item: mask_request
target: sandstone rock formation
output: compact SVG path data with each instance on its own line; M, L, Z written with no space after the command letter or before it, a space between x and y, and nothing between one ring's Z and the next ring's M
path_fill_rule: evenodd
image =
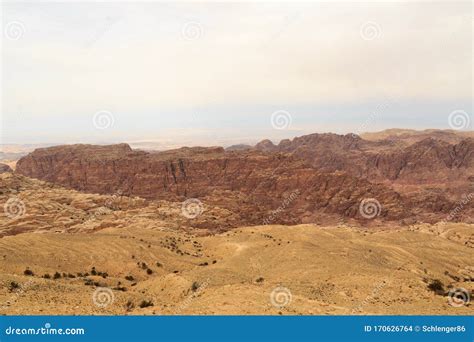
M37 150L20 160L17 165L18 173L82 191L103 194L121 193L151 200L183 201L189 198L198 198L208 205L220 207L238 216L238 221L221 225L219 216L213 219L214 223L202 222L205 225L224 228L228 225L261 224L265 222L291 224L329 219L353 219L364 222L368 220L359 210L363 199L376 199L378 205L375 219L406 222L426 221L433 222L445 220L459 205L460 196L471 192L473 169L473 139L467 138L454 145L429 138L404 148L382 141L367 141L355 135L314 134L285 141L276 146L269 140L257 144L253 150L225 150L221 147L205 148L184 148L162 152L148 152L133 150L126 144L106 146L81 145L59 146ZM473 204L471 200L450 219L470 221ZM447 191L449 181L454 185Z
M10 166L2 163L0 163L0 174L3 173L9 172L13 172L13 171Z

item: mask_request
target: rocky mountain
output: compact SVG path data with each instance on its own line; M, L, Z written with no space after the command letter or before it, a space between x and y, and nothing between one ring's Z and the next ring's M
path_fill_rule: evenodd
M471 224L447 222L399 227L390 223L368 227L351 227L347 224L327 225L311 224L284 226L269 224L238 228L222 232L212 228L229 223L236 226L240 220L238 208L234 212L205 203L205 209L200 216L192 219L183 216L181 203L162 200L150 200L118 194L102 195L81 192L16 174L0 174L0 205L5 211L0 220L0 284L0 314L90 314L176 315L181 314L281 314L287 315L336 314L450 314L469 315L473 309L468 304L457 307L450 305L449 290L460 288L472 297L474 274L472 265L474 241ZM290 297L280 306L271 301L276 291L284 291L280 296ZM98 305L94 295L99 291L105 291L109 300ZM380 300L366 300L382 288L384 293ZM438 284L435 294L431 284Z
M243 144L235 144L237 145L232 145L226 148L227 151L238 151L251 149L252 147L251 145Z
M425 138L405 147L386 139L377 141L371 141L362 139L356 135L312 134L290 140L282 140L277 146L268 140L264 140L256 145L255 149L268 153L286 153L306 161L313 167L324 172L344 171L356 177L362 177L377 182L389 181L391 183L417 186L425 184L444 184L448 181L463 182L467 189L471 189L472 183L470 179L474 174L474 138L459 138L457 143L452 144L432 137Z
M451 144L456 144L467 138L474 138L474 131L439 130L437 129L428 129L420 131L409 129L388 129L383 131L377 132L364 133L360 135L362 139L373 141L378 141L382 140L395 141L402 143L405 145L409 145L428 138L445 141Z
M473 169L473 139L464 139L455 145L429 138L403 148L380 141L367 141L355 135L313 134L289 140L283 140L277 146L267 140L256 145L253 149L225 151L222 147L202 148L184 148L162 152L148 152L133 150L126 144L105 146L83 145L58 146L36 150L18 162L16 171L20 174L81 191L102 194L120 193L150 200L184 201L190 198L198 198L205 203L228 211L235 218L221 223L222 217L215 217L209 224L216 229L245 224L279 223L288 224L349 220L367 223L367 215L361 215L361 204L370 199L376 204L372 223L383 220L407 223L419 221L434 222L444 220L458 207L463 195L471 194ZM472 218L473 204L470 200L451 219L468 221ZM446 191L446 183L453 181L450 191Z
M251 148L194 147L158 152L135 150L124 144L106 146L72 145L38 149L19 160L15 172L0 173L0 270L0 314L174 315L185 314L275 314L287 315L430 314L468 315L471 311L474 279L473 190L472 138L451 142L430 137L407 144L403 142L393 144L385 139L371 141L352 135L317 134L283 141L277 145L267 140Z
M13 172L13 171L10 166L2 163L0 163L0 174L3 173L9 172Z

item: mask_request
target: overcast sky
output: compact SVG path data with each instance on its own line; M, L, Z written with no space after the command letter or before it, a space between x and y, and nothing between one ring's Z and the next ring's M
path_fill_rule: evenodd
M348 2L278 3L163 3L157 2L123 3L115 2L8 3L3 5L2 74L2 143L48 143L145 141L150 140L209 145L256 141L267 137L276 139L314 132L334 132L339 133L373 131L389 128L452 128L455 113L458 127L472 130L472 30L473 16L470 2L366 3Z

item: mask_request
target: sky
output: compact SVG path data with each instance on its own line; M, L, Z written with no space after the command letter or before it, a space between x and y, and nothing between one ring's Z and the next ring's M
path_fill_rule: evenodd
M224 145L253 142L266 138L276 140L315 132L356 133L393 128L473 129L472 84L472 34L473 15L471 2L286 2L277 3L267 2L93 2L64 1L60 2L7 2L2 5L1 144L155 142L171 145Z

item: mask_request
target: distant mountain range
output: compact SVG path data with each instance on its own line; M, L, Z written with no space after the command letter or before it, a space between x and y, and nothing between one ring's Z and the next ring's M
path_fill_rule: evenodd
M367 140L353 134L313 134L282 141L277 145L266 139L254 146L238 145L225 149L221 147L189 147L160 152L147 152L133 149L127 144L102 146L94 145L67 145L38 149L18 161L16 173L82 191L104 194L120 193L152 200L184 201L188 198L198 198L206 204L224 209L227 214L209 221L194 224L221 229L245 225L262 224L266 218L271 217L271 223L289 224L346 220L359 224L373 224L379 221L394 221L405 224L421 221L433 223L448 219L470 222L474 216L474 204L470 200L457 210L464 198L474 193L474 140L471 133L450 131L423 131L391 130L375 134L370 133ZM369 200L375 203L375 215L363 215L361 205ZM284 214L272 214L285 203Z

